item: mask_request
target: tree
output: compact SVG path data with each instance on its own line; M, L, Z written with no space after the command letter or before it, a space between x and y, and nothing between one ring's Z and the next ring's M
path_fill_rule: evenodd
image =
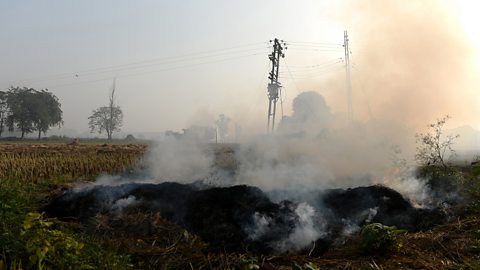
M0 91L0 138L2 134L6 125L7 120L8 116L9 110L7 102L7 93L3 91Z
M63 125L61 105L56 96L47 89L39 91L32 88L22 87L10 87L6 94L6 104L8 108L8 115L6 119L6 124L11 132L18 128L22 133L21 138L24 138L25 135L34 131L38 131L38 138L40 138L42 132L46 133L50 127L57 125L59 126Z
M42 138L41 137L41 133L46 133L50 127L63 125L61 105L58 100L58 98L47 90L42 90L34 93L35 97L34 103L35 107L33 108L34 112L34 121L33 119L35 129L38 131L38 139Z
M455 152L452 148L454 142L460 135L450 135L444 136L444 132L443 129L445 124L450 117L448 115L427 126L432 130L429 132L416 134L416 140L418 144L415 156L416 161L423 166L434 167L441 167L446 172L448 169L448 164L455 155Z
M123 119L123 115L122 111L120 107L115 105L115 80L111 93L109 97L109 105L100 107L92 111L92 116L88 117L89 121L89 126L92 133L96 131L100 134L106 132L108 140L111 140L113 133L120 130L122 125Z
M7 104L10 110L7 120L7 124L9 131L14 131L17 127L21 132L21 138L23 139L26 134L31 133L34 129L33 123L34 117L34 106L35 108L34 99L35 101L34 95L35 89L31 88L10 87L7 94Z

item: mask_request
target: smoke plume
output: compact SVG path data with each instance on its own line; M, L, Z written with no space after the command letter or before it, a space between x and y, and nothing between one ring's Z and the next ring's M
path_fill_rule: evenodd
M389 124L385 128L393 125L411 129L424 128L426 124L447 114L453 116L452 123L472 123L479 112L474 90L479 80L472 77L472 66L473 47L469 43L448 1L427 0L417 1L370 0L368 1L349 1L339 6L337 19L349 26L352 62L352 71L354 110L355 117L360 120L376 119ZM336 108L346 108L345 95L339 95L338 92L344 92L344 77L333 77L325 87L336 89L327 99Z
M346 104L344 75L334 76L324 83L308 83L308 89L314 90L301 93L292 102L292 115L282 118L275 135L269 136L262 135L254 136L235 147L231 164L218 169L218 155L208 150L207 143L185 138L181 139L169 138L155 144L147 156L148 177L154 182L174 181L184 183L206 180L216 174L218 185L248 184L268 191L283 190L282 197L276 201L301 197L302 192L332 188L349 188L380 183L396 189L418 206L428 205L428 190L421 181L413 177L408 167L408 159L412 157L414 133L436 119L450 113L457 122L472 121L479 113L472 89L472 79L469 74L471 50L454 18L449 15L447 4L439 1L414 1L373 0L369 1L348 1L349 8L342 7L337 18L355 26L348 30L357 39L351 38L352 43L354 122L347 125L344 111ZM283 253L289 250L297 251L308 246L312 240L325 236L326 230L322 224L322 205L312 206L305 201L296 201L295 215L298 219L295 228L281 240L275 242L273 248ZM253 223L248 229L250 240L261 239L274 224L272 217L255 212L251 216ZM370 221L377 218L378 205L370 205L358 215L358 221L344 220L342 235L347 235L358 230L363 221ZM113 208L119 211L127 205L136 203L136 196L129 196L115 201ZM403 150L400 157L398 149ZM380 196L377 201L383 202Z

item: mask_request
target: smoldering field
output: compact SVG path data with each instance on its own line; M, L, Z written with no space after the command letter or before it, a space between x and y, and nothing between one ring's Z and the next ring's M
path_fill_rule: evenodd
M343 129L332 129L334 117L322 96L314 92L305 92L295 98L293 115L282 119L275 135L261 135L239 144L207 144L187 136L179 138L169 137L151 147L147 154L145 170L134 176L102 176L93 184L76 187L54 200L45 210L50 215L63 218L75 218L87 224L98 214L106 214L120 220L133 211L155 213L199 235L208 244L211 251L249 252L264 254L322 254L332 245L339 245L366 223L377 222L412 231L423 230L444 222L448 218L439 202L429 195L429 190L421 179L416 179L397 154L396 148L386 140L378 140L368 125L352 125Z
M197 233L215 249L254 251L262 253L294 253L315 251L321 254L329 245L340 243L366 223L379 222L414 231L429 228L448 219L444 211L447 206L436 198L426 184L426 179L416 178L413 158L415 150L414 134L425 130L426 125L448 114L453 117L451 125L472 124L478 112L478 99L473 91L479 79L472 75L472 50L453 17L448 15L448 5L434 1L361 1L354 5L355 14L340 12L334 16L343 18L350 17L352 24L358 22L350 31L363 38L353 49L354 68L352 72L355 122L346 125L344 78L339 75L322 82L311 81L299 84L300 88L313 90L299 93L293 101L290 115L282 119L274 136L259 135L258 129L246 133L240 143L226 147L206 144L187 137L180 139L167 138L151 147L147 155L147 169L137 176L103 176L93 185L70 190L51 204L47 212L60 217L71 216L85 220L99 213L107 213L119 218L133 209L157 212L180 225Z

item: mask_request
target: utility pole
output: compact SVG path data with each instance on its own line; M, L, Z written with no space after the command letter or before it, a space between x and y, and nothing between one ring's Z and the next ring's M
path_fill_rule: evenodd
M272 68L270 72L268 77L269 81L268 86L268 95L269 101L268 112L267 133L273 133L275 127L276 105L277 101L279 97L279 93L281 89L281 84L282 83L278 82L279 70L280 57L284 57L283 49L282 45L286 45L283 40L278 40L276 37L274 40L270 40L271 44L273 41L273 52L268 56L272 64Z
M352 91L350 75L350 61L349 56L350 52L349 47L349 43L348 35L347 31L344 31L344 45L343 45L345 53L345 71L346 79L347 101L347 114L348 124L352 123L353 119L352 97Z

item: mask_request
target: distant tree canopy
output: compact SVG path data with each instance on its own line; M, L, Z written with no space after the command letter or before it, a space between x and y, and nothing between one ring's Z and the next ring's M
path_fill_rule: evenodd
M123 113L120 107L115 105L114 98L115 100L115 83L109 97L109 105L100 107L92 111L92 116L88 117L89 121L89 127L92 133L96 131L100 134L106 132L108 140L111 140L114 132L120 131L122 125L123 119Z
M4 127L7 126L9 131L21 130L21 138L24 138L25 134L31 133L37 130L39 140L42 133L46 133L52 126L61 126L63 123L61 105L57 97L46 89L38 91L32 88L23 87L23 88L11 86L7 92L0 92L0 136Z
M9 109L7 103L7 93L3 91L0 91L0 138L2 134L6 125Z
M120 107L116 106L112 107L108 106L102 106L93 111L91 116L89 118L89 126L92 133L96 131L100 134L102 133L106 133L109 140L112 139L113 133L120 130L122 123L123 114Z

